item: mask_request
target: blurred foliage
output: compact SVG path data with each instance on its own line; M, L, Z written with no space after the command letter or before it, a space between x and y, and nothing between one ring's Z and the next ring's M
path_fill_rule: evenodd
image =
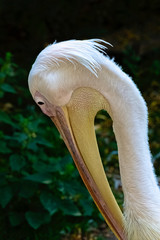
M0 212L0 227L1 232L0 239L15 240L27 239L30 240L43 239L47 240L54 239L60 239L61 236L69 234L73 231L80 231L82 236L87 228L94 227L103 221L101 216L92 201L90 196L84 186L69 154L59 134L50 120L41 113L35 105L31 98L27 84L27 75L26 71L18 67L12 60L12 55L7 52L5 58L0 58L0 129ZM136 83L140 86L149 108L149 130L150 144L157 175L160 175L160 145L159 141L160 131L160 85L159 81L160 75L160 62L158 58L153 60L150 65L130 47L123 52L123 68L132 76ZM101 111L96 115L95 126L99 147L105 170L114 193L121 208L123 203L123 195L119 179L119 168L116 143L112 128L112 121L106 112Z
M52 122L39 111L35 109L35 104L31 101L31 96L28 90L28 86L19 84L22 79L27 83L27 77L26 72L13 63L11 54L7 53L4 59L0 58L0 96L1 100L0 123L0 194L0 225L1 230L0 239L13 239L20 240L27 236L25 239L59 239L60 235L66 234L71 232L72 228L79 228L79 223L83 230L97 218L99 222L101 218L93 203L90 196L81 181L79 175L67 150L62 140Z

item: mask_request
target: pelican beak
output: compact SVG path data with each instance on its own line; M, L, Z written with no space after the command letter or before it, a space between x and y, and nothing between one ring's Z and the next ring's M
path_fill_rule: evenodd
M75 91L72 95L70 102L66 106L62 107L54 106L54 116L50 116L51 120L53 121L60 133L67 147L71 154L77 168L86 186L98 208L109 226L119 240L125 240L126 238L124 233L123 222L123 216L121 211L113 195L106 177L103 166L101 161L96 139L94 125L94 119L97 112L98 111L103 108L106 108L106 100L100 93L93 90L86 88L80 88ZM98 99L98 104L92 104Z

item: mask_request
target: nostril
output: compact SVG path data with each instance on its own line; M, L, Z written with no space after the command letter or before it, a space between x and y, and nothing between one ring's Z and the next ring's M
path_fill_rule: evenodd
M38 105L43 105L45 103L41 101L40 102L39 100Z

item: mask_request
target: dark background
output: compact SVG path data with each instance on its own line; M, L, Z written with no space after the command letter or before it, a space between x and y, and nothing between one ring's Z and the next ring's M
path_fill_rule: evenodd
M131 46L138 51L139 55L149 55L155 48L159 47L160 37L160 19L159 15L160 9L160 2L157 0L137 0L133 1L129 0L118 1L114 0L95 0L69 1L65 0L53 1L49 0L43 1L30 0L26 1L18 0L14 1L10 0L1 0L0 5L0 27L1 31L0 38L0 53L3 54L7 51L11 51L14 56L16 62L23 66L29 67L38 53L47 45L55 41L55 40L60 41L70 39L102 38L112 43L115 47L111 51L120 54L127 46Z

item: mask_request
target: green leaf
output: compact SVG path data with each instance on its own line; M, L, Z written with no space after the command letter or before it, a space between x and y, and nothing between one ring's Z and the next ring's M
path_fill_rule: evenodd
M11 150L7 147L7 143L3 141L0 141L0 147L1 145L0 149L0 153L6 154L11 152Z
M14 155L11 155L9 159L10 163L10 166L13 171L18 171L24 167L26 163L26 162L23 156L21 156L17 154L12 154Z
M2 72L0 72L0 80L3 80L5 78L6 74Z
M53 146L53 144L52 144L44 138L40 137L42 138L38 137L37 138L37 143L41 145L48 146L46 147L52 148Z
M60 171L61 168L59 163L58 162L56 163L50 164L46 164L42 162L37 162L33 164L33 169L34 169L39 172L55 172Z
M29 175L24 178L27 180L28 180L36 182L45 184L49 184L52 183L52 175L48 173L37 173L35 174Z
M8 114L2 111L0 111L0 122L2 122L8 124L12 126L16 126L15 125L11 119Z
M79 202L83 209L83 216L92 216L93 208L93 201L89 199L80 199Z
M0 189L2 185L3 186L7 184L6 177L6 173L4 172L0 172Z
M4 208L5 208L8 203L9 203L13 196L12 190L11 190L10 186L3 186L5 187L1 187L0 190L0 203L3 209Z
M11 212L9 216L9 219L12 226L17 226L21 224L23 220L23 218L22 214L21 214L17 212Z
M32 228L37 229L43 224L45 224L49 222L50 222L51 218L49 214L41 212L35 212L30 211L26 212L25 216L27 221Z
M6 83L4 83L1 85L1 89L6 92L12 93L16 93L15 89L10 85Z
M4 94L4 93L1 89L0 91L0 98L3 98Z
M73 200L65 199L60 202L62 203L60 207L60 208L65 215L76 216L81 216L81 213L77 207L73 202Z
M57 199L56 200L52 193L50 193L45 191L43 192L42 192L40 196L40 200L43 206L50 214L51 215L52 215L56 212L58 211L57 204L58 206L58 202Z
M37 189L38 184L30 181L22 181L22 185L20 186L22 186L19 192L19 196L23 197L24 198L30 198L32 195L33 197L33 195Z
M65 196L68 192L69 195L73 195L73 196L77 193L78 193L78 191L76 192L75 188L73 187L75 186L71 186L71 183L61 181L59 182L58 183L58 187L59 191L63 193Z
M28 149L30 149L34 151L37 151L39 147L38 144L40 145L44 145L46 147L52 148L53 146L53 144L52 144L43 138L38 137L36 138L31 140L28 145Z
M10 63L12 58L12 53L10 52L6 52L5 61L6 63Z
M160 76L160 61L158 60L154 60L151 67L153 73L158 76L159 74Z
M21 132L15 132L12 138L13 138L20 143L23 142L27 139L28 139L28 137L25 133Z

